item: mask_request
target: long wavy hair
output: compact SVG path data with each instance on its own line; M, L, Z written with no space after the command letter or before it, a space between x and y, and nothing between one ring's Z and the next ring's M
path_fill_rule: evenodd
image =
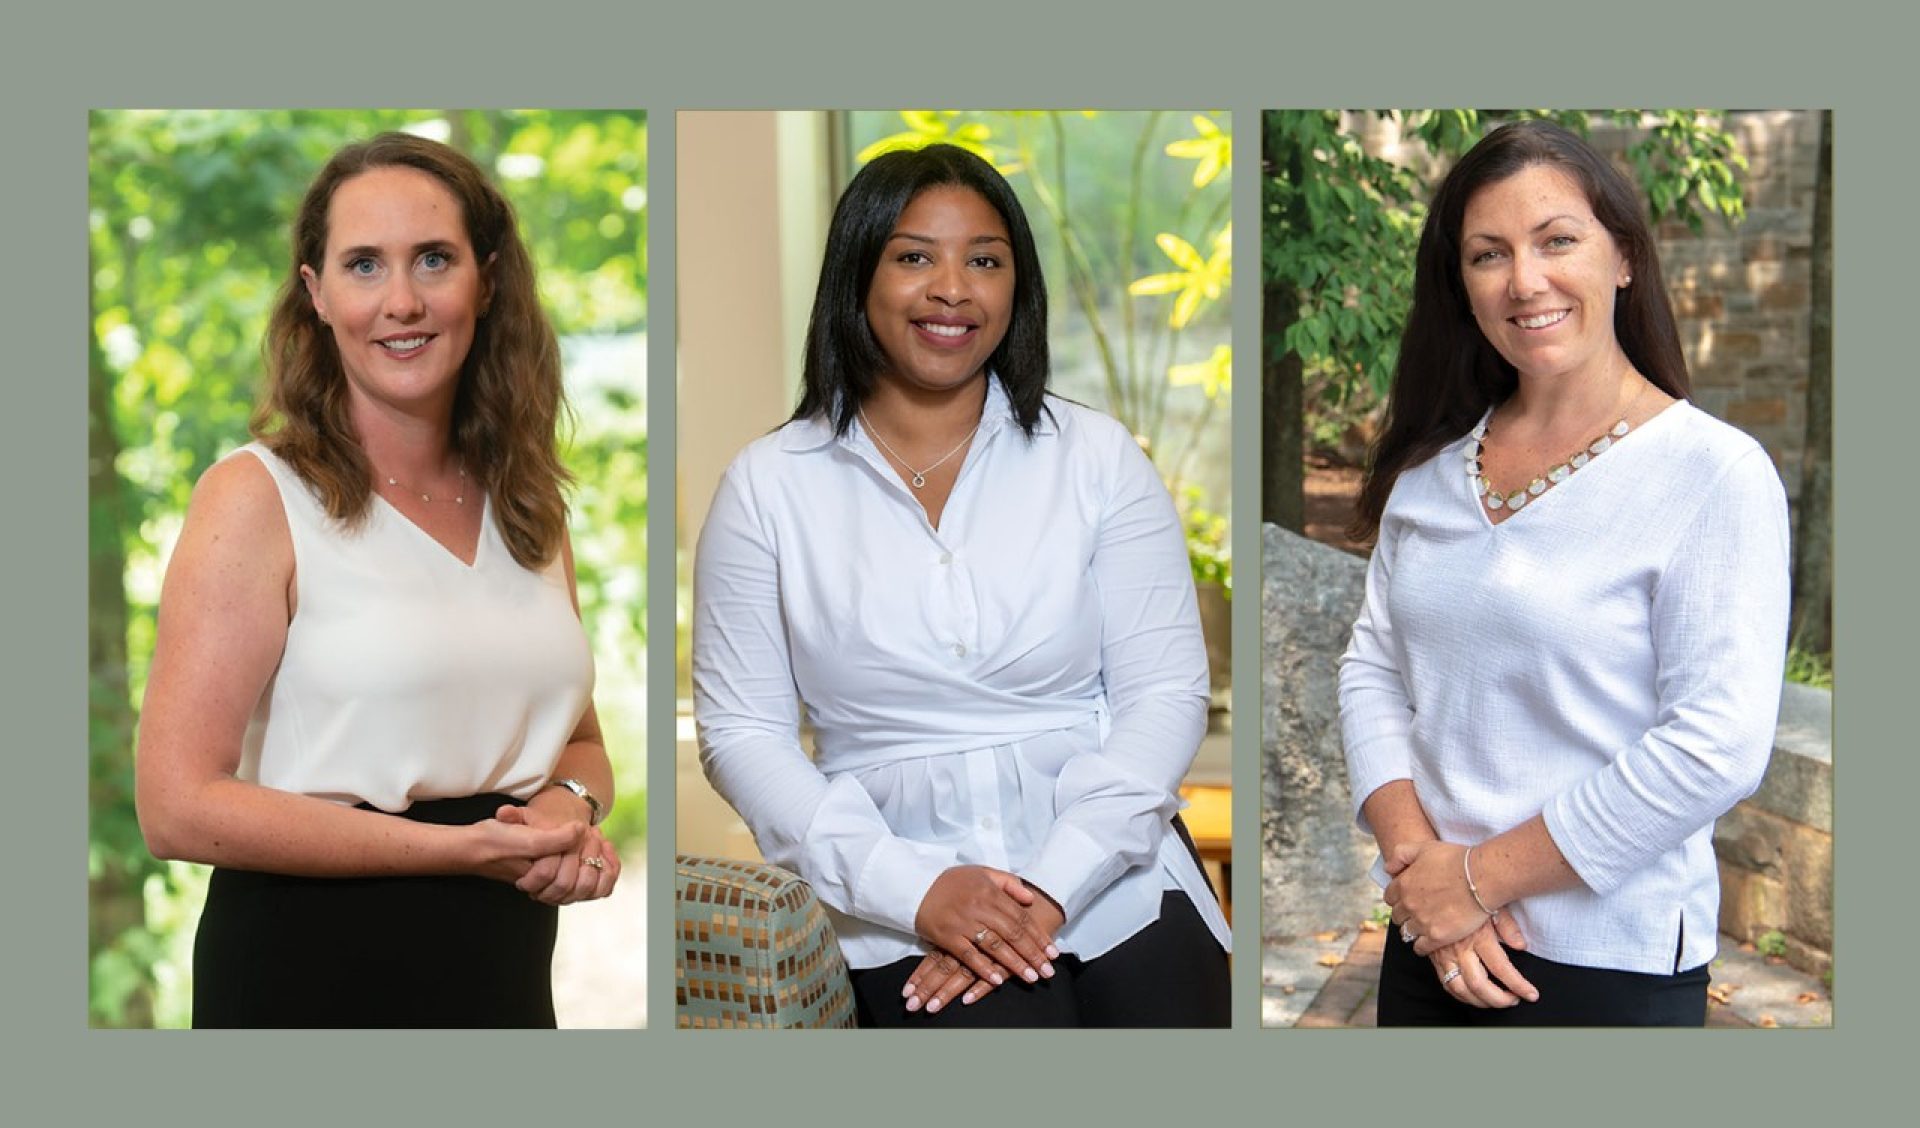
M1675 398L1689 398L1690 381L1655 247L1638 191L1622 173L1577 135L1545 120L1523 120L1502 125L1483 138L1448 173L1434 196L1417 251L1412 307L1402 338L1380 437L1376 443L1350 535L1366 541L1375 535L1394 482L1403 471L1427 459L1474 426L1489 408L1505 400L1517 387L1517 373L1484 337L1474 319L1462 275L1461 233L1466 205L1481 189L1537 165L1549 165L1568 175L1582 190L1597 220L1605 227L1628 264L1630 284L1616 294L1613 332L1629 360L1648 380Z
M937 187L956 186L972 190L992 206L1008 229L1014 268L1014 291L1009 329L987 363L1006 391L1018 426L1031 437L1043 410L1049 374L1046 291L1034 238L1017 195L991 163L959 147L936 143L920 149L891 151L874 158L855 175L838 201L831 220L805 346L802 396L793 417L828 416L837 435L847 432L860 405L873 391L886 359L866 319L866 299L882 253L900 215L921 192Z
M413 168L434 177L458 201L477 263L488 263L491 294L463 363L453 409L451 445L469 474L486 488L497 525L514 559L529 569L546 565L560 549L567 519L563 487L571 480L557 454L557 430L565 405L557 339L538 302L533 263L519 234L512 206L472 160L448 145L392 131L335 152L307 190L292 229L292 263L269 320L263 347L267 380L249 426L254 436L299 473L335 520L352 529L363 522L372 502L371 468L350 418L347 382L332 332L319 318L300 273L302 265L324 272L330 201L341 184L372 169L395 167Z

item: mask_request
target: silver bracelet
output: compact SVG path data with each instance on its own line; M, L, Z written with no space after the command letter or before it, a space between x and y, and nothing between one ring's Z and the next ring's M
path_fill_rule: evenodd
M1478 908L1490 919L1497 915L1497 910L1491 909L1486 906L1479 893L1471 871L1470 863L1472 847L1469 847L1463 855L1463 870L1469 891Z
M563 788L573 793L587 804L590 812L589 825L596 826L604 819L605 811L599 801L580 780L569 777L552 780L548 786Z

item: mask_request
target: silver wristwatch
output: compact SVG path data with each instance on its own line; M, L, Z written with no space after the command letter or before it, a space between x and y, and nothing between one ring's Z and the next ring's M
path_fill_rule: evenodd
M600 802L581 781L570 777L554 779L549 786L561 787L573 793L588 805L590 812L589 825L596 826L601 822L605 812Z

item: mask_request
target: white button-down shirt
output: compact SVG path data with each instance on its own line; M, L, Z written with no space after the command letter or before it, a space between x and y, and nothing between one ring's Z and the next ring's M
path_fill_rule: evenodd
M715 788L742 814L767 860L799 872L828 907L851 966L876 967L926 950L913 934L916 911L933 880L953 865L983 864L1016 872L1059 902L1069 918L1056 943L1093 959L1156 920L1164 890L1183 890L1227 947L1228 927L1193 858L1170 829L1180 783L1205 732L1208 672L1182 532L1168 492L1131 436L1109 417L1052 397L1031 439L1021 433L998 381L991 379L981 425L936 528L858 422L842 437L822 418L795 421L748 446L724 475L696 550L692 685L703 765ZM815 759L801 750L797 702L814 730Z

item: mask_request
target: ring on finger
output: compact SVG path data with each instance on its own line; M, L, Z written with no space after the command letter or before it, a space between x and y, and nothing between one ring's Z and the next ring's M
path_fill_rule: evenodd
M1440 982L1442 986L1449 984L1455 979L1462 975L1462 970L1460 966L1454 965L1449 968L1441 977Z
M583 856L583 863L588 866L597 870L605 870L605 863L603 859L597 855Z
M983 927L973 935L973 942L977 945L984 945L989 934L989 929Z
M1418 935L1413 929L1410 922L1402 924L1400 931L1401 940L1406 943L1412 943L1417 940Z

